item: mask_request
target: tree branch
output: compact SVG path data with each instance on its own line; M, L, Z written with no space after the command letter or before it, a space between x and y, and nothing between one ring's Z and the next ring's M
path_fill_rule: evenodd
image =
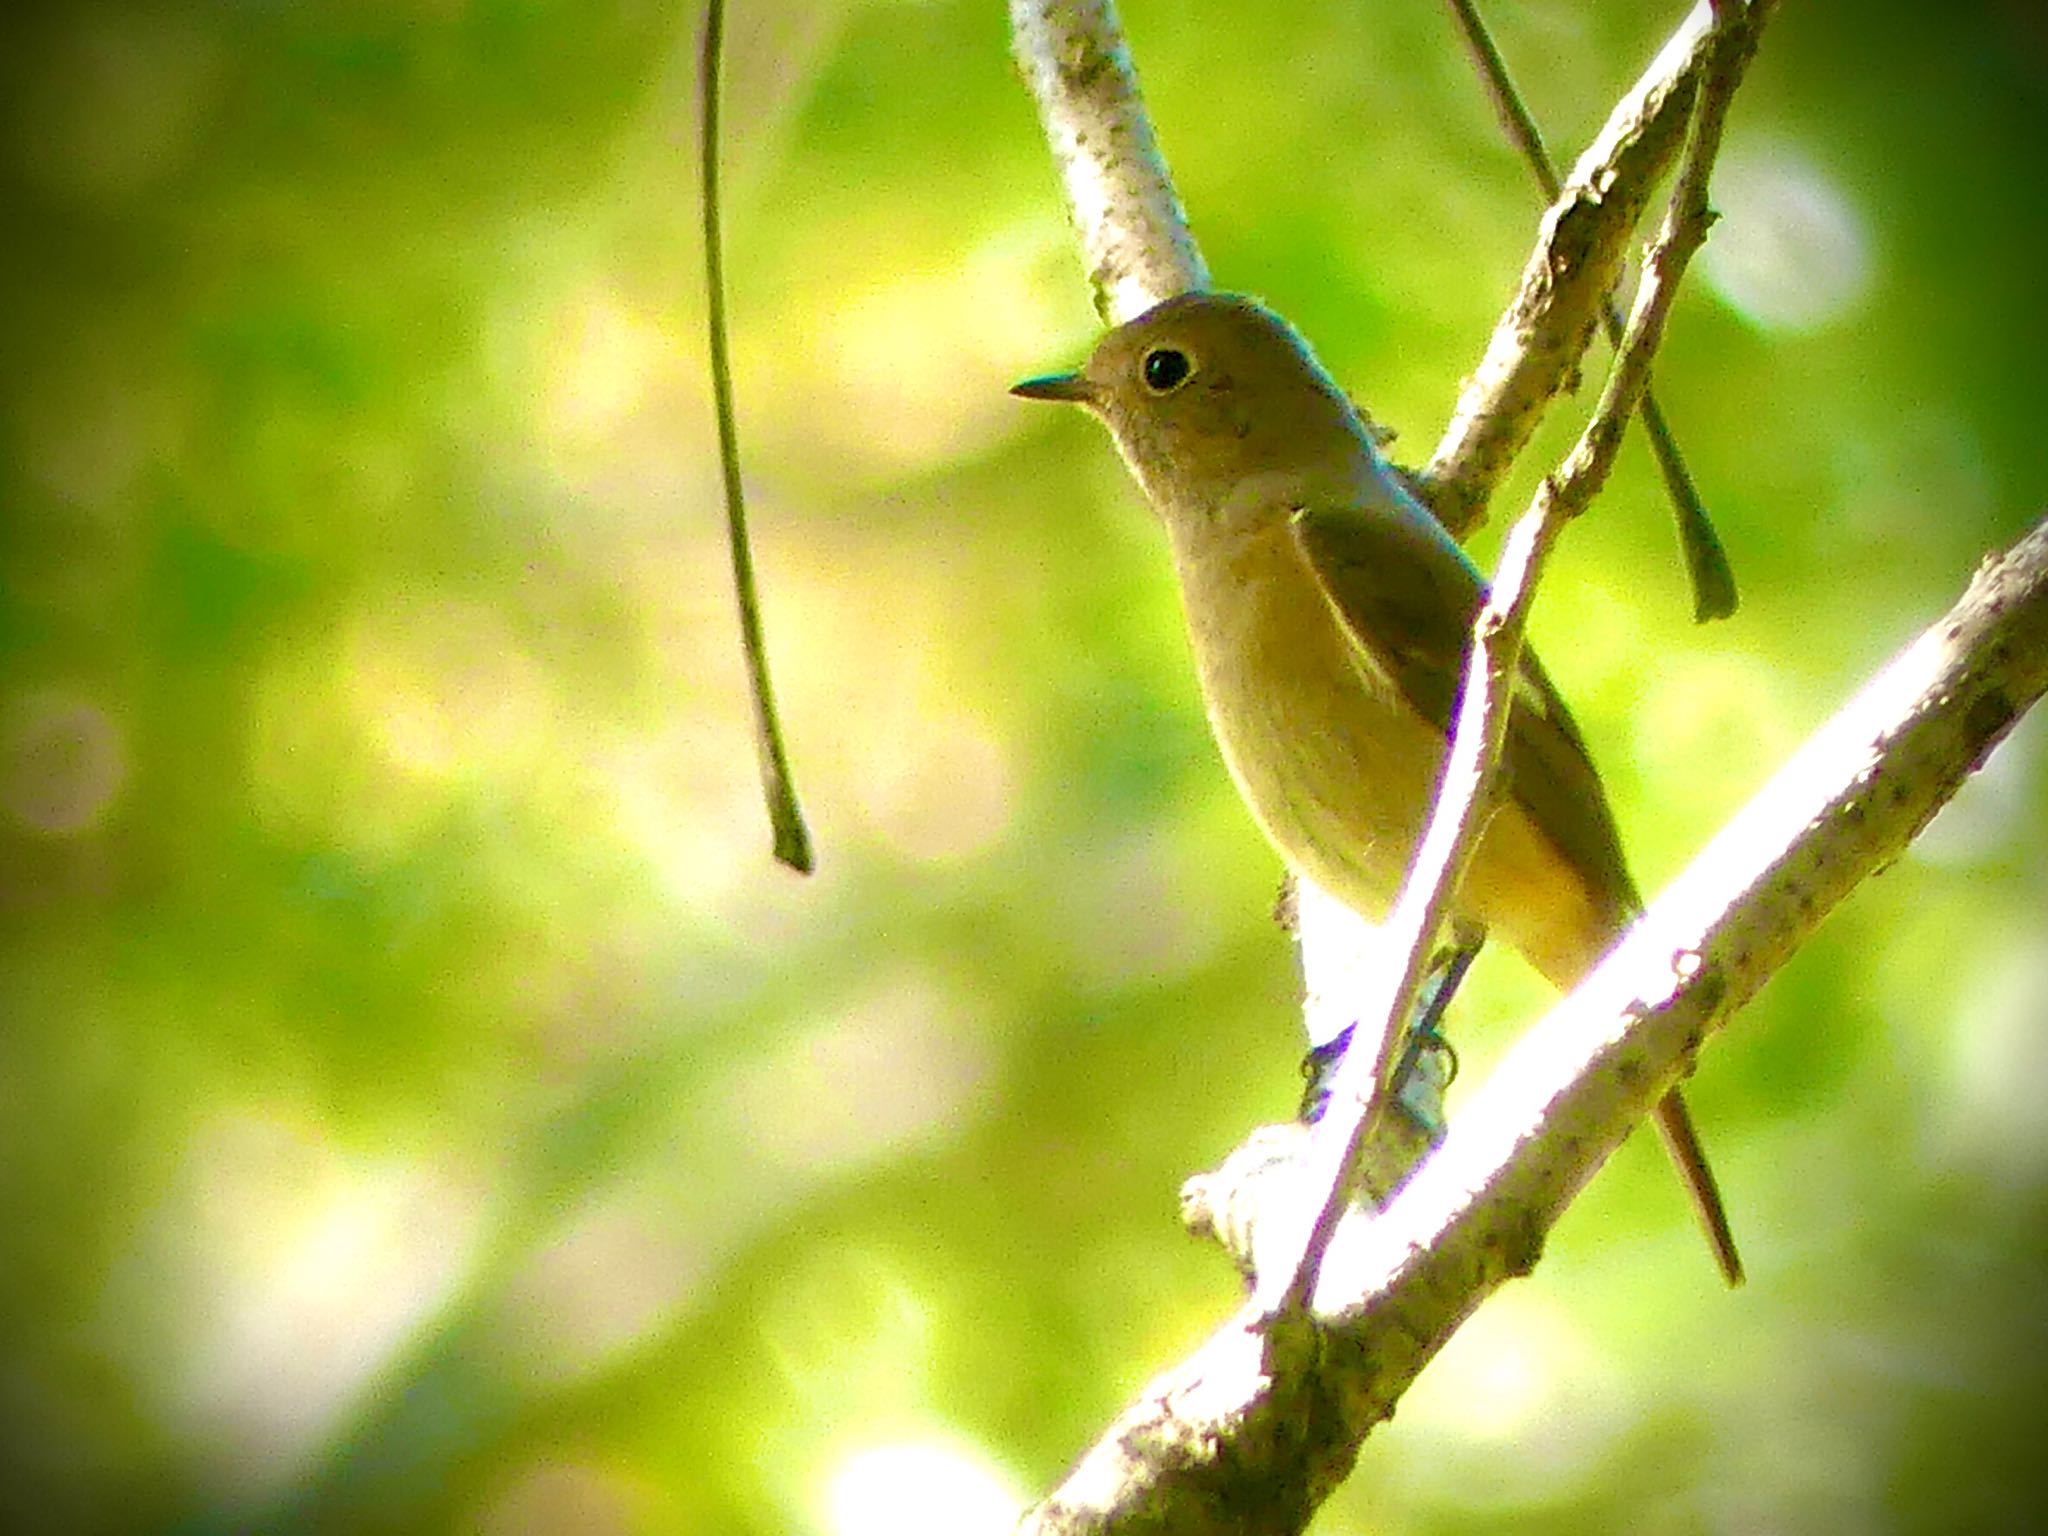
M1630 92L1619 102L1547 213L1519 285L1464 390L1431 460L1416 476L1417 491L1453 535L1463 539L1484 519L1486 504L1555 396L1576 385L1577 370L1605 302L1621 275L1630 237L1651 192L1683 140L1697 84L1706 63L1715 11L1713 0L1700 0Z
M1646 384L1638 410L1641 421L1673 508L1693 592L1695 621L1704 622L1733 615L1739 600L1732 569L1652 387ZM1502 123L1503 129L1533 175L1547 204L1556 202L1563 190L1554 164L1537 124L1517 91L1505 62L1473 0L1446 1ZM1611 347L1620 350L1624 321L1611 295L1600 304L1600 322Z
M1517 1044L1465 1108L1446 1141L1377 1217L1355 1209L1338 1228L1313 1301L1324 1326L1295 1353L1268 1359L1260 1305L1250 1302L1187 1360L1157 1377L1019 1529L1037 1535L1118 1531L1295 1533L1353 1464L1359 1444L1466 1316L1504 1280L1533 1266L1549 1225L1634 1125L1687 1071L1699 1045L1757 990L1855 885L1889 865L2048 686L2048 518L2002 557L1986 561L1957 604L1824 726L1702 853L1592 976Z
M1348 1051L1330 1088L1329 1108L1311 1140L1311 1162L1303 1169L1318 1202L1298 1248L1277 1269L1259 1268L1260 1293L1278 1311L1305 1308L1324 1253L1349 1200L1359 1159L1386 1102L1400 1039L1397 1022L1407 1017L1482 832L1505 738L1536 580L1565 524L1587 509L1608 478L1629 418L1641 400L1683 272L1711 225L1707 188L1729 108L1768 14L1761 5L1730 6L1717 22L1686 155L1610 375L1588 423L1555 476L1547 477L1508 539L1497 580L1477 619L1449 754L1433 811L1387 925L1389 949L1403 958L1380 973L1355 1038L1376 1042L1377 1049Z
M1178 293L1209 287L1209 277L1153 134L1111 0L1011 0L1013 58L1032 97L1063 182L1099 314L1110 325L1125 323Z

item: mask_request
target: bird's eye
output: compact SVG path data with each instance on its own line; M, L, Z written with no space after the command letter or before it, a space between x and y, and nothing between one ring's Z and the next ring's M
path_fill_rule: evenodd
M1143 379L1147 387L1156 394L1166 394L1179 387L1192 375L1193 368L1186 354L1176 349L1161 347L1148 352L1142 360L1141 369Z

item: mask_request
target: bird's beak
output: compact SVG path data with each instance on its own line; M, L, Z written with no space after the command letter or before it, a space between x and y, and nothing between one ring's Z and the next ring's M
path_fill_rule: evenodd
M1073 403L1088 405L1095 399L1095 389L1083 374L1074 374L1051 375L1028 379L1012 386L1009 392L1016 396L1029 399Z

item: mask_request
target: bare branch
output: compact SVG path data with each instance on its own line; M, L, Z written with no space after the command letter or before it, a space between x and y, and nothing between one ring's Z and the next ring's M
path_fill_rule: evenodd
M1673 508L1694 597L1694 617L1699 622L1728 617L1735 611L1739 600L1732 569L1653 389L1646 385L1639 407L1639 415ZM1546 202L1555 202L1562 191L1557 171L1537 125L1514 84L1505 62L1473 0L1446 0L1500 118L1505 133L1528 166ZM1612 348L1620 349L1624 320L1611 296L1604 296L1600 306L1601 325Z
M1013 58L1035 103L1062 179L1100 315L1112 326L1128 321L1177 293L1209 287L1209 276L1189 228L1143 106L1135 72L1111 0L1012 0Z
M1620 276L1630 236L1655 183L1681 144L1708 48L1714 15L1712 0L1701 0L1607 121L1574 169L1547 215L1516 294L1498 323L1479 366L1468 379L1443 438L1416 482L1424 499L1453 535L1463 538L1482 521L1487 502L1554 397L1571 386L1604 302Z
M1432 815L1387 925L1389 948L1403 959L1379 973L1357 1037L1377 1042L1377 1050L1348 1052L1331 1086L1328 1109L1310 1145L1320 1203L1298 1250L1277 1273L1259 1271L1260 1294L1278 1310L1306 1307L1322 1258L1351 1195L1355 1171L1386 1101L1401 1034L1395 1023L1407 1017L1482 832L1505 737L1537 577L1563 526L1589 506L1610 474L1628 419L1642 397L1683 272L1710 227L1707 188L1728 111L1767 15L1762 7L1730 8L1716 27L1695 123L1666 217L1652 249L1621 346L1592 416L1555 476L1547 477L1508 539L1497 580L1477 619L1450 752Z
M775 858L804 875L815 870L815 853L797 796L772 687L746 515L728 351L719 190L720 82L724 7L721 0L709 0L700 49L700 191L706 279L710 369L727 517L728 538L744 658L752 702L757 754Z
M1547 1227L1633 1126L1686 1072L1700 1044L1766 981L1853 887L1890 864L2048 687L2048 517L2001 558L1987 561L1958 602L1816 734L1694 862L1596 972L1519 1043L1477 1091L1442 1146L1378 1216L1354 1211L1337 1231L1314 1300L1323 1325L1298 1353L1269 1352L1259 1304L1249 1303L1189 1358L1156 1378L1020 1528L1029 1534L1130 1531L1293 1533L1350 1468L1360 1443L1469 1312L1503 1281L1532 1267Z

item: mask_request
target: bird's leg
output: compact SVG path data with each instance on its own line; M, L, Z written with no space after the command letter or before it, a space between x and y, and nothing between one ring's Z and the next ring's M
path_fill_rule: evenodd
M1446 1129L1442 1117L1443 1094L1457 1074L1458 1057L1439 1026L1458 987L1483 943L1483 934L1459 935L1433 958L1431 968L1417 994L1413 1017L1394 1076L1394 1102L1434 1141L1441 1141Z
M1303 1058L1300 1069L1304 1082L1303 1095L1297 1117L1306 1124L1313 1124L1320 1120L1327 1106L1330 1083L1355 1031L1355 1025L1347 1025L1331 1038L1313 1046Z
M1455 933L1451 942L1435 956L1418 994L1394 1078L1394 1101L1433 1142L1446 1132L1440 1110L1442 1092L1456 1076L1457 1056L1439 1025L1462 979L1483 943L1483 933ZM1334 1037L1311 1049L1301 1065L1306 1085L1298 1118L1315 1124L1327 1106L1330 1083L1353 1035L1353 1027L1348 1026Z

